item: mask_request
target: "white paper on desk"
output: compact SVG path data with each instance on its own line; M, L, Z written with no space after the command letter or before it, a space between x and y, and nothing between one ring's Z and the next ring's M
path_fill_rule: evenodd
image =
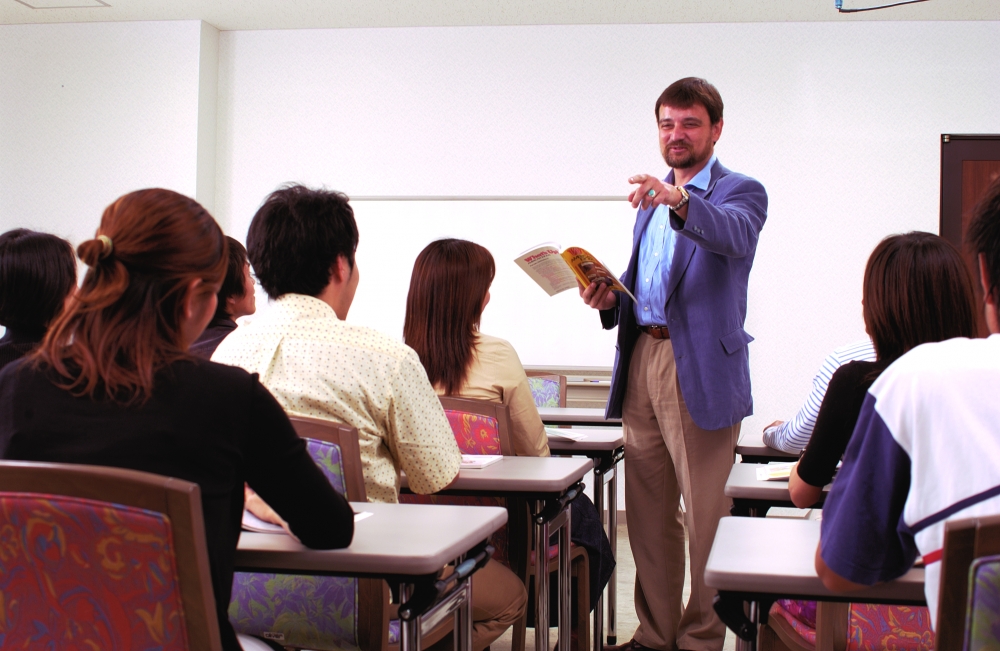
M363 512L358 512L354 514L354 522L356 523L368 518L374 514L372 512L368 512L362 511Z
M776 462L763 465L759 465L756 469L756 479L759 481L785 481L789 479L791 470L796 462Z
M575 442L583 440L587 438L587 434L574 432L571 430L551 428L545 428L546 433L549 437L569 440Z
M259 533L286 533L284 529L279 525L264 521L258 518L249 511L244 508L242 519L242 529L247 531Z
M482 469L501 461L504 457L501 455L480 455L462 454L460 469Z

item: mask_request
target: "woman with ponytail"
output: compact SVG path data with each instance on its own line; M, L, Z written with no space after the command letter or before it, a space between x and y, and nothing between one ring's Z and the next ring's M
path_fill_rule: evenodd
M193 357L187 351L216 311L216 296L227 268L227 243L217 223L198 202L169 190L149 189L125 194L105 209L96 237L81 244L76 253L89 268L80 287L51 326L38 351L0 371L0 456L7 459L91 464L140 470L196 482L200 485L215 599L224 650L241 649L227 616L246 483L273 507L303 544L317 548L347 547L353 535L353 516L347 502L334 491L308 455L280 406L253 374Z

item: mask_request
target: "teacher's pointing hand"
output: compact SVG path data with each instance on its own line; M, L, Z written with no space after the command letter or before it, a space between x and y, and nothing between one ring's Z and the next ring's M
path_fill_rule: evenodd
M673 206L680 202L682 196L679 190L674 186L666 184L654 176L646 174L639 174L629 178L628 182L639 186L629 194L628 199L634 209L640 206L644 209L652 205L664 205Z

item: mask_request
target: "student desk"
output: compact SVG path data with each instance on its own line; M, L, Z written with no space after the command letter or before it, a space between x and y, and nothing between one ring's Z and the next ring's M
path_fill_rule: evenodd
M547 548L550 533L558 531L559 567L558 575L559 595L559 651L569 651L570 645L570 520L569 503L583 490L582 479L594 466L590 459L559 457L507 457L483 469L462 469L449 487L438 494L447 495L483 495L527 499L531 506L531 518L536 540L543 550ZM535 631L536 651L549 651L549 589L548 564L545 555L535 555L542 558L535 563ZM408 486L404 473L401 478L403 488Z
M605 410L596 408L539 407L538 411L544 424L549 425L583 425L621 427L621 418L605 419Z
M756 471L759 465L750 463L733 465L724 490L726 496L733 499L733 515L756 517L764 517L770 507L782 507L797 508L791 501L787 480L760 481L756 477ZM821 507L830 488L828 484L823 490L823 497L813 508Z
M924 590L924 570L916 567L897 580L849 593L832 593L823 586L814 568L815 553L820 536L820 522L803 520L725 517L720 522L706 566L705 581L708 586L719 591L719 601L716 608L726 623L737 635L738 648L745 649L756 640L757 626L766 623L771 604L778 598L793 598L824 601L926 605ZM751 602L750 619L744 615L743 602Z
M380 578L400 586L400 651L419 651L421 629L429 631L453 612L457 613L458 648L470 651L472 626L471 585L468 580L472 573L488 561L490 555L485 540L507 522L507 512L503 508L365 503L352 503L355 512L367 511L374 514L356 523L354 537L349 548L333 550L308 549L288 535L242 532L235 559L235 570L245 571ZM444 566L463 557L453 574L442 580L437 577Z
M573 441L549 435L548 442L551 454L556 456L577 455L593 459L595 480L594 501L602 522L607 522L609 539L613 555L617 561L617 466L624 456L624 444L623 435L620 430L606 430L589 429L585 431L575 430L579 433L585 433L587 437L580 441ZM607 644L612 645L616 644L617 586L615 569L612 574L607 587L608 611L608 621ZM603 594L594 609L594 650L598 651L602 649L601 641L603 634ZM603 489L606 483L607 489L606 500Z
M771 461L793 461L798 459L799 455L785 452L768 446L763 442L763 432L744 432L740 437L736 447L736 453L741 455L742 463L767 463Z

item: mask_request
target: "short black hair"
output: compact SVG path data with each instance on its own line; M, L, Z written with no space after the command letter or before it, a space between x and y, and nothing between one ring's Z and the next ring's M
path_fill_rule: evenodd
M218 302L215 317L217 319L230 317L226 305L229 298L243 298L246 293L244 278L244 271L248 261L247 252L244 246L236 239L226 236L228 244L228 259L226 275L217 294Z
M975 265L978 278L978 257L981 253L985 258L988 286L984 289L993 299L995 304L1000 305L1000 177L989 187L975 208L966 236L967 243L976 258Z
M330 282L331 270L340 256L345 256L352 270L359 236L352 208L346 195L335 191L311 189L301 185L287 185L270 194L252 219L247 238L248 256L260 284L272 299L291 293L318 296Z
M15 229L0 235L0 325L15 329L45 329L62 309L66 298L76 285L76 262L73 249L69 242L54 235L23 229Z

